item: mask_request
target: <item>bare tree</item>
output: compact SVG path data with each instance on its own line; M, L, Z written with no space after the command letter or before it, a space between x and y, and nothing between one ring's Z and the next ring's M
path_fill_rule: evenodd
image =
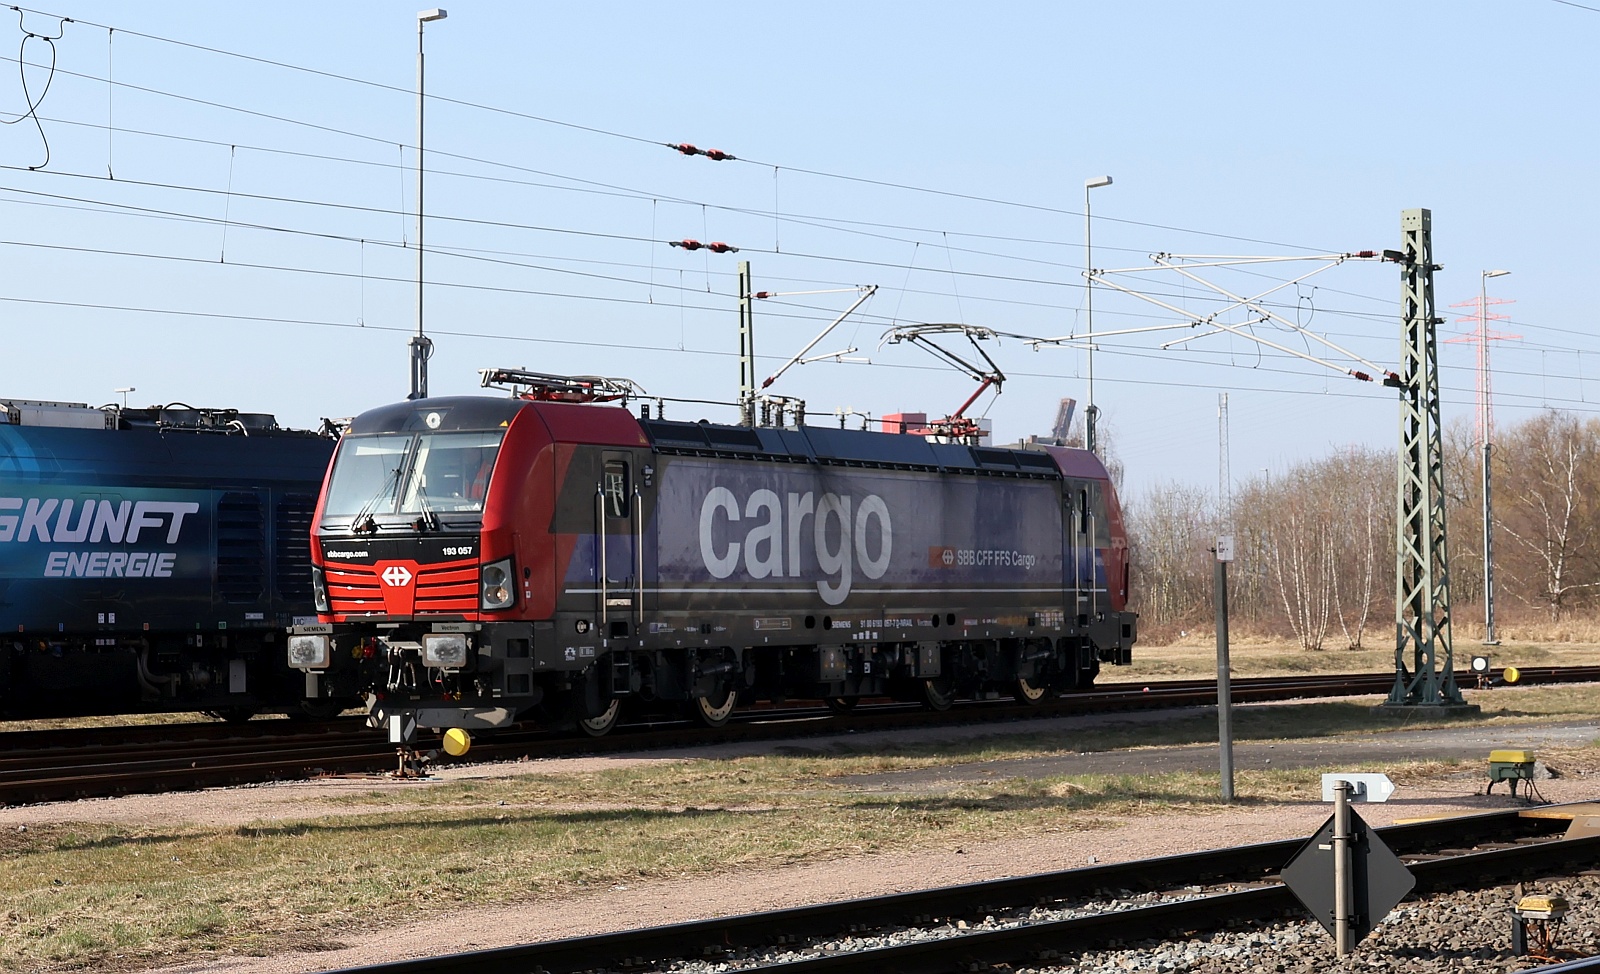
M1378 581L1392 578L1392 560L1384 557L1392 552L1388 540L1393 538L1393 485L1392 458L1373 451L1352 448L1342 452L1324 476L1330 503L1332 549L1329 554L1337 563L1332 575L1334 591L1334 611L1349 649L1359 649L1374 612Z
M1450 534L1448 557L1452 596L1456 603L1482 602L1484 595L1482 528L1482 457L1476 431L1465 419L1447 424L1442 437L1446 516Z
M1174 483L1159 485L1143 494L1123 512L1129 534L1132 562L1138 575L1137 593L1138 611L1152 623L1160 625L1184 622L1198 617L1209 603L1210 577L1207 553L1213 532L1209 496L1199 488Z
M1321 650L1329 626L1333 597L1331 551L1329 523L1324 511L1317 509L1319 498L1309 489L1304 470L1295 473L1266 514L1266 537L1270 546L1271 570L1289 627L1303 649Z
M1513 592L1526 603L1543 607L1554 620L1600 584L1596 571L1597 515L1595 492L1600 486L1600 423L1549 410L1502 436L1495 457L1495 476L1513 502L1496 513L1495 524L1511 542L1504 573L1515 582Z

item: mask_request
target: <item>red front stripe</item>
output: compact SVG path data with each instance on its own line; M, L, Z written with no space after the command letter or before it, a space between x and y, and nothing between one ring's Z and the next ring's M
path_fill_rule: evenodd
M475 561L454 561L419 565L415 582L415 613L474 613L479 609L478 566ZM336 615L383 614L386 609L380 580L375 566L328 562L324 569L331 610Z

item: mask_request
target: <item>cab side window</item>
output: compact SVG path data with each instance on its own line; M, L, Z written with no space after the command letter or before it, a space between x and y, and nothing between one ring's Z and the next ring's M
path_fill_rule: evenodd
M1098 548L1109 548L1111 544L1108 508L1105 491L1100 482L1090 484L1088 502L1093 531L1093 545Z
M628 518L631 514L631 487L628 462L621 460L607 460L604 464L601 488L604 500L604 506L607 516L613 518Z

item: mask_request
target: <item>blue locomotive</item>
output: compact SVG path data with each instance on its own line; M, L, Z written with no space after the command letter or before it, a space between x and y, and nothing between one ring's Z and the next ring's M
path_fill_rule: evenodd
M271 415L173 405L138 408L0 399L0 716L26 718L163 711L197 711L235 720L263 711L302 712L304 679L283 663L283 632L295 622L314 618L309 534L318 491L335 443L331 433L283 429ZM337 709L337 701L319 701L323 709Z

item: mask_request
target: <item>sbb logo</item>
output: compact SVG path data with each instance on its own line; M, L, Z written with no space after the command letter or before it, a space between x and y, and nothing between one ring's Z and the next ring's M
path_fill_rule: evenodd
M699 541L703 563L712 575L720 580L732 576L742 563L749 578L800 577L803 553L809 551L819 570L832 578L816 582L817 591L827 605L840 605L849 596L854 568L870 579L879 579L886 573L891 562L893 535L889 510L881 497L870 493L855 506L852 496L824 493L818 501L812 492L779 494L766 488L753 491L742 505L730 489L716 486L704 497L699 516ZM733 525L747 519L755 521L741 541L728 540L719 552L716 539L720 522L727 522L723 537L733 538L739 529ZM812 518L811 531L805 531L804 520Z
M389 586L398 588L407 586L413 577L411 572L402 566L392 565L383 571L380 577Z

